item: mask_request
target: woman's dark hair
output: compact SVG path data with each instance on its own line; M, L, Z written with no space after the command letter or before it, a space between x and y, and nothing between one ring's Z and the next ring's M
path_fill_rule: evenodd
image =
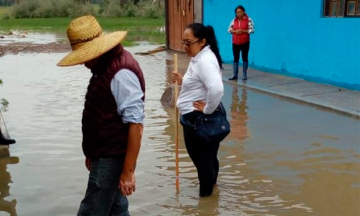
M220 55L220 54L217 41L213 27L209 25L205 27L203 24L199 23L192 23L187 26L187 28L191 29L193 33L194 37L195 37L201 40L204 39L206 39L206 45L210 45L210 48L215 55L217 59L219 65L222 70L223 68L222 64L223 62Z
M242 10L244 13L246 12L244 7L241 5L240 5L236 7L235 10L235 16L236 14L238 9Z

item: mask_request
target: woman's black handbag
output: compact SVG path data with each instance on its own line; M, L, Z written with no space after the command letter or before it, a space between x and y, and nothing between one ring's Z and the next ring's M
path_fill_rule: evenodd
M230 132L230 124L227 119L225 110L221 101L217 109L211 114L203 114L198 117L194 123L193 126L198 135L208 142L221 142Z

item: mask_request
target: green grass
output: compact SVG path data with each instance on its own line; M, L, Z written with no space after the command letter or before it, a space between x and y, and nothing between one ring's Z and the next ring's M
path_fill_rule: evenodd
M10 10L11 7L0 7L0 18L2 19L3 16L7 14Z
M128 31L128 35L126 40L124 41L124 45L128 46L131 45L135 45L137 41L147 41L158 44L164 44L166 39L165 32L159 32L158 28L165 26L165 19L135 18L124 17L118 18L109 18L99 17L98 20L100 24L105 31L111 31L124 30ZM0 26L0 32L7 32L13 30L25 31L46 32L65 33L68 25L72 19L70 18L36 18L32 19L2 19ZM0 17L2 12L7 10L0 6Z

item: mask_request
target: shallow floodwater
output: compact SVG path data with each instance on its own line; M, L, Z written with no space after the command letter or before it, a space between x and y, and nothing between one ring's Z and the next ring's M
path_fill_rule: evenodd
M143 69L147 84L146 95L146 119L144 135L136 172L137 182L137 192L129 197L131 215L222 215L227 216L252 215L297 215L355 216L360 214L360 124L359 120L339 114L234 85L225 83L225 95L223 100L232 126L232 133L221 145L219 153L220 169L218 184L212 197L199 199L198 194L198 182L195 169L187 153L180 136L180 192L175 191L174 114L172 109L162 107L159 100L167 84L169 73L173 69L172 52L163 52L147 56L135 55ZM86 188L88 173L84 165L84 158L81 148L81 115L90 72L84 66L78 66L66 68L56 67L56 63L66 54L50 53L52 54L29 54L7 55L0 58L0 77L5 83L0 88L0 98L6 98L10 103L8 111L3 113L9 133L18 142L10 147L11 158L0 158L0 215L41 216L65 216L75 215ZM132 53L146 51L156 47L149 45L128 48ZM186 68L188 58L179 53L179 62L181 70Z
M39 44L46 44L54 42L64 41L68 41L65 34L44 33L31 32L23 31L10 31L8 32L0 32L0 36L2 36L0 39L0 45L6 45L14 43Z

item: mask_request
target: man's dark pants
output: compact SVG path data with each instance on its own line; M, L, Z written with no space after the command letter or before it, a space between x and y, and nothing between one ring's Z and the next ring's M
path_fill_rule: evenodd
M98 160L92 161L87 190L84 198L81 203L77 216L129 216L128 205L128 201L126 196L122 196L118 188L120 175L123 167L124 162L124 158L101 158Z

